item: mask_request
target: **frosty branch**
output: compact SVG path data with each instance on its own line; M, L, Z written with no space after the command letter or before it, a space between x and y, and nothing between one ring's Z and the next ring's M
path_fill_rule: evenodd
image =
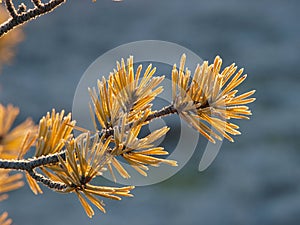
M52 11L65 2L67 1L65 0L51 0L48 2L44 4L39 0L32 0L34 7L35 8L29 9L25 9L27 8L24 3L20 4L16 10L13 0L4 0L5 2L6 8L10 15L10 18L6 21L0 25L0 38L6 33L7 33L16 27L21 25L29 21L34 19L39 16L43 15ZM0 4L2 1L0 0Z
M160 84L165 76L154 76L156 69L150 64L142 74L142 64L134 69L133 57L127 58L127 63L123 60L117 63L117 68L107 79L103 77L97 82L97 86L89 89L91 100L90 110L94 128L94 132L81 129L82 134L74 138L72 133L74 128L78 129L71 117L71 112L66 116L64 110L57 114L54 109L40 120L38 128L28 119L12 130L9 130L19 110L9 104L6 108L0 104L0 119L7 118L0 123L5 125L0 130L0 168L6 170L19 170L24 171L30 187L34 193L43 193L38 184L41 183L54 191L66 193L72 192L76 193L88 216L92 216L94 212L83 196L84 196L101 211L105 211L101 202L95 195L120 200L119 196L131 196L130 191L132 186L118 188L97 186L92 185L91 181L96 177L102 175L104 169L108 169L116 181L113 168L124 178L130 179L130 175L120 163L120 157L142 175L147 176L148 166L158 166L163 163L173 166L177 165L176 161L159 157L169 153L162 147L153 145L157 140L165 135L170 129L166 126L158 129L147 135L141 136L141 128L156 119L173 114L177 114L211 142L224 137L230 141L233 141L232 135L239 135L238 126L228 121L232 119L247 119L251 112L246 104L253 102L256 98L248 98L256 92L251 91L238 95L235 88L246 79L242 69L237 71L237 67L233 64L221 71L221 58L217 56L213 64L209 65L207 61L198 65L193 75L185 66L186 56L182 55L179 69L175 63L171 73L172 79L172 104L157 111L152 110L152 103L163 90ZM24 159L25 155L33 145L36 151L32 158ZM11 148L11 146L19 146L19 148Z
M1 159L0 157L0 167L1 169L5 169L20 170L29 172L29 174L35 174L34 169L38 167L45 166L53 164L57 164L59 161L59 157L60 157L65 160L66 155L66 151L64 150L57 153L26 159L19 159L21 160L13 159L9 160ZM154 119L169 115L175 113L177 113L177 110L172 105L169 106L164 108L151 114L146 118L145 122L149 122L153 120ZM113 127L108 129L104 129L99 132L98 132L94 135L99 135L100 138L103 135L107 138L114 135L114 131ZM133 123L129 124L126 129L129 130L133 125ZM0 142L1 144L1 139Z

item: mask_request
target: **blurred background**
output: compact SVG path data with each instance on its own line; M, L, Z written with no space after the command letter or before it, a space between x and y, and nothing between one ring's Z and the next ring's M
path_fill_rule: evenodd
M236 121L241 128L242 133L233 144L225 141L217 158L208 169L200 173L197 169L206 141L201 138L196 152L188 164L178 173L167 181L151 186L135 188L133 199L124 199L120 202L105 200L107 213L97 212L92 220L88 219L75 196L58 194L44 189L44 195L34 196L27 186L10 194L10 199L0 203L0 211L7 210L17 225L28 224L34 225L97 224L107 224L156 225L160 224L187 225L262 225L300 225L300 125L299 121L300 109L299 91L300 81L300 17L299 13L300 1L296 0L283 1L279 0L214 0L208 1L190 0L154 1L128 0L118 3L107 0L98 0L95 4L90 1L72 0L56 10L52 13L27 24L24 28L25 40L18 45L16 55L11 65L3 67L0 76L0 102L5 104L11 103L20 107L21 111L18 122L30 116L37 122L41 116L54 107L58 110L71 111L74 92L83 73L94 60L105 52L122 44L138 40L155 39L174 42L190 49L204 59L212 61L217 54L222 57L224 66L234 62L240 67L244 67L248 77L240 89L244 91L255 89L257 101L250 105L253 115L250 121Z

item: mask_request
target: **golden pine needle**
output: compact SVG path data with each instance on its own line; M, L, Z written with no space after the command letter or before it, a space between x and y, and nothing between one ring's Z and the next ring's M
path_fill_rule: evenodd
M148 165L157 166L161 163L168 164L172 166L178 166L176 161L159 158L154 156L166 155L169 153L161 147L155 147L153 143L162 137L168 132L169 128L165 126L151 133L143 138L137 138L143 125L143 120L136 121L129 130L125 128L127 123L126 120L127 116L125 114L120 121L119 126L114 128L114 139L115 147L111 153L114 157L121 156L137 171L144 176L147 176ZM127 171L116 162L117 158L114 158L110 166L114 166L114 167L123 178L129 178ZM111 167L109 170L112 171Z
M28 173L24 173L27 175L25 175L29 186L31 190L35 195L40 194L44 193L43 192L37 183L36 180L34 180Z
M12 224L12 220L8 218L8 214L9 213L5 212L1 214L0 217L0 225L11 225Z
M0 198L3 200L7 198L7 196L5 196L1 197L1 195L7 192L15 190L23 186L24 184L25 183L21 180L22 178L22 174L19 174L9 175L9 170L6 170L0 169Z
M159 94L164 90L159 84L164 80L164 76L154 77L157 68L152 68L152 64L148 66L142 75L142 65L139 65L135 71L134 67L133 58L131 55L127 60L127 64L123 58L121 62L117 62L117 68L114 72L110 74L109 79L102 78L102 81L98 80L97 87L99 89L91 88L89 90L95 115L102 128L112 128L117 125L119 119L122 114L126 113L129 122L134 122L137 117L151 108L151 103L155 98Z
M64 109L60 113L56 113L54 108L51 114L48 112L46 116L45 116L40 120L38 134L38 140L36 146L36 151L35 156L37 157L50 154L56 153L60 151L64 146L65 142L69 140L72 136L71 132L72 132L75 121L71 121L71 113L64 117Z
M19 113L19 109L11 105L10 104L6 107L0 104L0 157L3 159L17 159L20 153L20 148L26 138L32 139L36 134L36 127L31 119L26 120L12 129L11 128L16 118Z
M85 199L80 192L76 191L76 193L79 199L81 204L83 207L85 211L88 216L88 217L92 218L92 217L94 214L94 212L92 208Z

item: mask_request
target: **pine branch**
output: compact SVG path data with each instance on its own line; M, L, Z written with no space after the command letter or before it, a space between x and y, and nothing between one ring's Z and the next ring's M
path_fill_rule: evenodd
M4 169L8 169L25 171L29 172L36 168L43 166L54 164L57 164L59 161L59 156L65 159L66 155L65 156L65 151L61 151L61 152L44 156L40 156L40 157L21 160L6 160L0 159L0 168ZM147 122L152 120L158 118L176 113L177 113L177 111L172 104L160 110L155 112L147 117L145 121ZM100 136L104 135L107 137L111 136L115 133L113 129L104 129L97 134ZM131 129L129 128L134 124L128 124L128 125L127 129Z
M67 2L65 1L67 0L52 0L45 4L43 4L38 0L32 0L35 6L35 8L27 10L26 12L23 12L19 14L18 13L15 8L12 2L12 0L5 0L6 4L7 11L11 14L11 18L0 25L0 37L1 37L8 32L16 27L36 18L37 17L43 15L52 11L63 3Z
M41 157L24 160L4 160L0 159L0 168L7 169L26 171L32 178L48 187L48 188L53 189L57 191L62 191L68 187L64 184L59 182L55 182L45 177L41 174L37 173L35 170L35 168L42 166L53 164L55 164L59 162L59 156L61 156L64 160L65 158L65 151L63 151L56 154L54 154L46 156L41 156Z
M155 112L151 114L146 118L145 122L149 122L153 120L154 119L159 118L173 114L178 113L177 109L174 108L173 104L170 105L165 107L160 110ZM110 129L104 129L101 131L100 131L98 135L101 137L103 135L105 135L106 138L113 135L114 133L114 129L112 128L108 128ZM126 128L127 130L131 128L133 125L133 123L131 123L126 126Z
M33 158L24 160L6 160L0 159L0 168L5 169L20 170L29 172L35 168L47 165L59 163L59 156L65 159L65 151L62 151L58 153L45 156L41 156L37 158Z
M55 182L49 179L38 173L33 169L27 171L30 176L35 180L43 184L48 187L48 188L53 189L56 191L62 191L67 188L67 185L64 184L59 182Z
M57 191L61 191L67 188L66 185L59 182L55 182L48 178L36 172L35 169L39 167L49 165L53 165L59 163L59 157L65 160L66 158L66 150L53 154L28 159L16 160L6 160L0 159L0 169L6 169L19 170L27 172L33 179L43 184L49 188ZM160 110L153 113L148 116L145 121L148 122L154 119L173 114L178 112L173 105L168 105L170 106L165 107ZM110 129L104 129L96 135L102 136L103 134L107 138L110 136L114 135L114 129L112 128ZM133 123L127 125L126 129L130 129L133 125Z

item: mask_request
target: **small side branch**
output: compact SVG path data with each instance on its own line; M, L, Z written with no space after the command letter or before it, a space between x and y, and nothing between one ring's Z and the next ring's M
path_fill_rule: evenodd
M157 118L159 118L173 114L178 113L177 109L174 109L176 108L172 105L168 105L170 106L164 107L164 108L149 115L146 120L147 122Z
M25 4L23 3L21 3L18 7L17 13L20 14L22 14L26 12L27 8Z
M5 22L0 25L0 37L4 36L3 35L16 27L36 18L37 17L50 12L52 11L66 1L67 0L52 0L49 2L45 4L43 4L39 1L38 0L34 0L34 4L37 6L33 9L31 9L19 15L18 15L14 6L11 0L5 0L6 2L7 9L9 12L11 16L11 18Z
M170 105L165 107L160 110L153 113L148 116L145 121L146 122L152 121L154 119L159 118L173 114L178 113L177 109L172 104ZM114 130L113 128L110 128L106 129L102 129L98 134L101 138L102 134L103 136L104 134L107 139L110 136L114 135ZM133 125L133 123L129 124L126 127L127 130L131 128Z
M19 170L27 172L32 178L39 182L40 182L49 188L58 191L62 191L68 187L64 184L59 182L55 182L48 178L40 174L35 171L35 168L45 165L55 164L59 162L59 156L65 159L65 152L63 151L58 153L47 156L43 156L26 160L4 160L0 159L0 168L2 169L6 169Z
M12 1L13 0L5 0L6 7L8 11L13 19L16 19L18 15L17 14L16 10Z
M48 188L53 189L57 191L62 191L68 187L64 184L59 182L55 182L49 179L38 173L33 169L28 171L27 171L30 176L35 180L43 184L48 187Z

